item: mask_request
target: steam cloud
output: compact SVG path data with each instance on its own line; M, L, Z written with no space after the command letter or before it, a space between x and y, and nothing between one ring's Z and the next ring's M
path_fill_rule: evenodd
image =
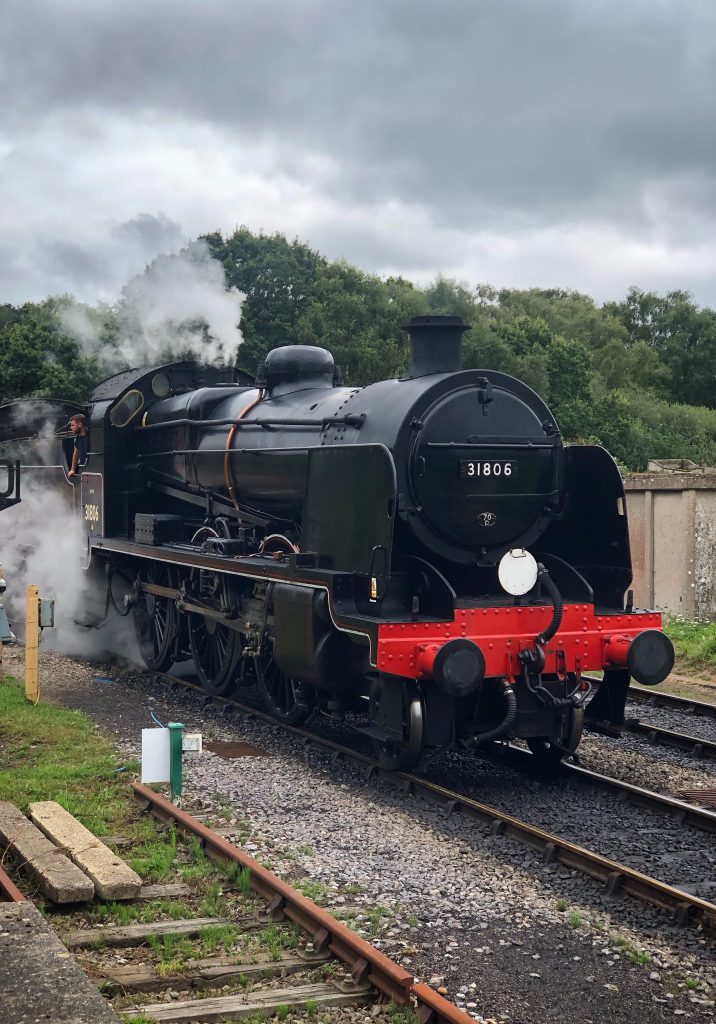
M20 627L25 617L24 599L27 584L39 584L41 596L56 598L55 627L43 633L43 646L59 652L93 659L117 652L134 663L140 664L132 616L122 618L110 604L105 622L103 617L108 580L85 572L87 557L82 538L78 489L67 482L61 465L63 454L55 433L60 425L56 409L40 400L17 406L5 438L0 437L0 456L18 458L33 470L23 474L22 503L1 513L2 559L8 586L5 603L10 619ZM107 375L129 367L146 367L192 356L202 363L234 366L242 337L238 326L244 294L226 286L224 269L201 240L175 254L160 256L125 286L116 307L95 309L68 302L60 312L64 329L77 340L84 354L93 356ZM19 443L12 438L32 427L33 440ZM119 608L123 587L117 579L114 591ZM106 332L107 319L116 321L117 331ZM86 625L100 621L101 629Z
M110 606L106 622L103 618L107 581L84 572L86 561L79 514L72 509L80 496L57 467L33 470L29 480L23 477L22 503L2 512L3 539L2 566L8 587L4 604L14 632L24 640L25 596L27 584L38 584L42 598L55 598L55 626L42 632L42 646L49 650L91 659L105 658L121 651L124 658L135 664L141 663L136 643L132 615L121 619ZM117 580L114 591L117 603L121 608L122 585Z
M227 288L223 265L213 258L205 241L196 240L177 253L157 257L143 273L132 278L123 289L115 310L118 332L116 340L103 340L101 317L96 310L80 305L68 305L61 313L63 327L79 344L83 352L98 359L102 368L109 374L131 367L153 366L180 358L193 357L204 364L234 366L242 339L239 324L244 294L234 287Z

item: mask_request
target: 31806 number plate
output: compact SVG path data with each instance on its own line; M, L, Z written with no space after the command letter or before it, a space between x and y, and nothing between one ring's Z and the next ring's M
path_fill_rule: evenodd
M516 463L510 461L478 460L459 460L458 465L460 478L488 478L511 477L516 469Z

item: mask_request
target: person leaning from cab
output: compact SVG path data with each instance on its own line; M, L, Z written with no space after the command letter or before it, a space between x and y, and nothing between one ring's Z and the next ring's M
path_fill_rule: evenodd
M71 467L68 473L68 478L72 479L73 477L80 476L87 463L88 440L86 423L86 419L83 414L79 413L71 417L69 425L74 436L72 462Z

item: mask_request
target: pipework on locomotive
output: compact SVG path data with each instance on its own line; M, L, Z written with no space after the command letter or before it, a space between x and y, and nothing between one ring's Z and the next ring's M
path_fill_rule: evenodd
M499 371L461 369L461 339L467 327L459 317L422 316L408 322L411 362L405 376L359 388L343 387L331 353L317 346L289 345L270 351L256 378L186 362L114 375L94 389L87 410L91 453L79 487L87 566L125 581L143 659L155 671L191 657L202 684L211 695L258 684L272 713L283 722L298 723L317 711L345 720L370 738L385 767L411 769L429 748L521 738L542 758L559 759L576 750L586 720L593 728L620 730L630 677L648 685L663 681L673 665L673 648L661 630L660 614L633 608L627 519L621 475L610 455L598 445L565 446L549 407L527 385ZM604 672L604 682L593 696L585 672Z

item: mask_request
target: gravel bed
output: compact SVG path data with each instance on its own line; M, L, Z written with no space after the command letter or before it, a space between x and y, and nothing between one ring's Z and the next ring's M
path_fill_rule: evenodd
M548 1020L639 1022L669 1020L678 1015L697 1020L713 1020L716 979L712 945L698 931L677 929L657 912L634 902L607 897L602 888L560 865L543 865L540 855L463 817L371 779L350 763L344 764L270 726L238 716L234 722L187 692L173 693L144 676L126 673L118 683L119 670L48 655L43 658L44 687L52 700L84 710L116 737L125 756L137 754L141 728L151 725L150 709L162 720L178 719L207 738L247 741L272 756L225 760L208 752L187 760L187 800L230 816L251 838L242 845L291 879L303 877L317 884L331 907L353 907L353 925L400 962L444 991L478 1020L493 1019L531 1024ZM672 852L663 819L619 805L607 796L542 782L488 761L445 755L430 770L473 786L479 799L506 807L509 802L564 831L610 831L613 848L627 848L624 832L653 826L655 834L635 838L642 858ZM114 682L92 681L95 675L116 677Z
M517 817L673 885L687 887L697 895L710 899L716 898L716 885L712 890L711 883L716 881L716 844L713 834L684 826L656 811L619 803L614 794L561 779L530 775L507 764L448 753L432 764L430 771L420 773L431 780L506 811Z
M579 763L584 767L663 794L679 798L679 792L687 789L716 787L716 761L711 758L700 758L692 753L663 745L647 743L644 738L625 732L619 739L586 732L578 749Z
M661 707L641 702L631 702L627 703L625 714L627 718L635 718L646 724L652 725L704 739L716 743L716 718L672 707Z

